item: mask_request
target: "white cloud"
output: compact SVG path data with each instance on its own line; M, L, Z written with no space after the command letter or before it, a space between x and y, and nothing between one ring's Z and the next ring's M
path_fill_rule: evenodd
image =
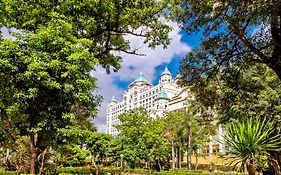
M127 81L129 80L133 81L137 76L142 71L146 77L151 80L155 80L155 68L160 65L165 63L169 63L173 57L178 56L182 56L191 51L191 47L185 43L181 42L180 40L182 36L179 34L180 30L177 26L177 24L169 22L169 23L174 29L169 35L172 39L171 43L166 50L159 46L154 50L147 47L143 42L143 38L138 37L134 36L129 36L125 39L128 39L132 48L139 48L138 53L142 53L147 56L139 56L135 55L121 54L122 58L123 58L121 66L122 66L118 73L112 73L108 76L102 68L98 68L93 74L94 76L98 78L98 84L100 88L99 94L104 97L104 101L101 105L99 110L98 117L94 120L99 132L105 132L106 116L106 110L107 104L113 95L115 96L117 100L121 99L124 92L121 88L114 84L113 80L116 78Z

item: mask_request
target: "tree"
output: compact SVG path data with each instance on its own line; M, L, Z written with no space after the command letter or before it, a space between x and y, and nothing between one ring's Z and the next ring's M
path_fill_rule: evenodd
M90 155L90 151L86 149L81 148L79 145L70 143L71 144L65 144L61 146L57 149L56 150L55 159L56 157L56 163L62 166L80 166L86 163L86 158Z
M94 132L92 132L90 136L89 138L88 136L86 143L87 147L91 152L94 157L94 161L97 156L101 162L102 161L103 161L106 155L109 144L112 138L110 135L102 133Z
M163 163L164 162L166 161L170 154L170 150L168 144L168 140L164 137L165 127L164 129L165 123L165 119L163 118L157 118L152 120L149 127L151 132L147 132L146 137L147 137L146 146L147 144L147 149L149 149L149 162L155 162L155 169L159 171L163 170L162 169ZM154 129L151 130L151 127L152 128Z
M204 113L199 113L200 109L198 103L192 104L196 102L192 101L190 106L186 109L168 113L165 119L166 123L166 134L172 144L172 149L177 146L180 153L183 147L187 147L185 150L187 154L187 168L191 170L191 157L194 152L197 158L199 154L199 150L204 148L207 144L210 135L215 135L215 128L211 121L206 121L203 116ZM175 162L172 154L172 162L174 168ZM181 162L181 156L178 157L180 160L177 162L181 163Z
M149 116L147 112L144 108L139 108L134 110L130 110L122 114L118 117L121 123L120 125L116 126L119 132L120 132L119 137L118 139L121 140L121 145L120 156L124 157L124 160L128 163L131 168L135 168L137 164L144 160L148 160L148 151L146 145L146 141L147 137L145 137L146 132L149 132L148 127L148 126L152 119Z
M185 82L198 79L201 76L210 76L216 73L223 67L228 67L234 64L241 65L246 64L248 65L254 62L264 64L271 68L281 80L281 20L281 2L277 0L263 1L247 1L249 0L238 1L204 0L199 2L195 0L180 0L172 3L170 12L175 20L179 22L181 27L189 34L193 32L203 31L203 35L202 42L199 48L194 49L181 63L181 72L184 78Z
M152 161L156 163L161 171L161 162L165 160L166 156L168 156L168 147L166 147L167 140L164 138L162 136L164 129L162 128L163 121L155 119L155 120L150 117L147 112L144 108L139 108L127 111L118 117L121 123L120 125L116 126L120 133L117 139L119 156L121 158L128 163L131 168L136 167L141 161L148 162Z
M97 0L85 0L81 1L77 0L56 1L48 0L43 2L31 1L26 2L22 0L6 0L1 1L0 8L1 21L0 26L14 27L23 31L29 34L37 31L42 26L46 26L52 19L52 13L56 13L60 17L67 23L73 26L72 29L71 34L78 38L88 38L92 43L88 50L94 57L98 59L99 64L103 66L109 72L112 66L113 70L116 71L120 68L121 57L114 53L118 52L122 52L130 54L135 54L142 55L142 53L137 53L137 48L131 48L128 40L123 37L126 35L131 35L143 37L145 41L151 48L161 44L165 47L169 44L168 33L171 29L165 22L160 20L159 16L160 16L165 4L161 1L146 0L142 1L132 0L111 0L107 1ZM17 18L20 16L20 20Z
M276 122L277 126L281 122L280 117L280 113L281 101L280 103L281 93L280 88L281 82L274 72L267 67L259 64L256 64L251 66L246 66L241 69L236 67L231 71L227 70L218 77L219 81L210 83L214 86L217 91L217 101L221 101L220 105L216 105L217 111L221 114L219 118L221 122L228 122L231 118L244 119L251 117L261 116L263 118L267 118L268 120ZM240 75L237 80L234 76L237 72L238 70Z
M99 169L96 163L96 158L99 158L100 161L103 161L105 158L107 153L108 153L111 140L112 140L112 137L110 135L102 133L92 132L90 136L87 139L85 143L88 150L90 150L91 154L92 162L94 165L96 170L96 174L99 174Z
M273 122L268 122L266 118L262 119L254 119L250 118L245 121L240 121L236 120L229 124L227 131L227 135L225 136L225 140L227 151L227 155L230 155L234 161L236 167L240 163L243 170L245 167L250 175L254 175L256 171L257 165L263 159L269 159L269 162L276 164L275 160L270 158L271 156L268 151L281 151L281 139L280 134L276 135L274 133L275 130ZM280 169L276 169L276 173L280 174Z
M182 76L182 84L186 85L190 83L195 84L193 91L197 92L196 99L206 107L218 112L221 121L227 122L232 118L246 118L250 116L255 117L260 112L260 114L267 117L271 120L277 120L277 126L280 121L279 109L280 101L279 82L281 78L280 63L281 29L280 25L281 11L281 2L277 0L263 1L237 1L205 0L200 2L193 0L183 0L170 3L171 11L171 15L188 34L195 32L202 31L202 43L183 59L181 63L180 72ZM281 156L280 152L273 152L280 166L281 166ZM268 77L262 76L261 72L267 67L262 66L265 65L274 72L266 70ZM273 84L264 85L260 85L260 82L270 82ZM276 133L280 133L280 130L276 129ZM255 75L256 79L250 77ZM259 84L257 87L255 83Z
M71 35L72 26L57 17L54 13L53 19L47 27L42 27L34 34L27 37L23 36L16 41L6 40L1 40L0 46L3 51L0 55L1 65L0 76L5 79L4 83L5 89L9 89L14 95L4 103L1 108L2 113L1 118L7 118L11 125L16 125L22 135L29 135L30 142L31 168L32 173L38 172L38 155L44 151L49 146L56 143L56 134L57 129L70 124L87 122L95 113L95 109L98 104L98 99L90 92L95 86L95 79L88 74L97 63L97 59L94 58L88 50L91 41L86 39L78 39Z
M248 118L257 118L255 117L265 118L274 123L275 134L280 134L280 111L281 101L280 103L281 93L280 88L281 82L274 72L269 68L267 66L256 63L251 65L245 65L241 67L234 65L229 69L225 68L217 75L207 81L203 80L195 85L191 86L191 90L194 94L195 98L193 105L200 107L199 111L203 111L203 115L202 119L206 120L211 119L212 114L216 114L219 123L228 124L232 119L245 120ZM281 165L281 152L271 151L272 156L277 160L279 168ZM214 113L208 113L208 111L214 111ZM239 78L237 78L236 74L239 74Z
M173 172L176 167L176 161L175 156L176 158L175 150L179 149L178 150L178 152L182 152L184 147L186 147L187 157L187 161L189 161L190 154L189 153L188 149L190 145L189 141L191 134L190 129L190 125L188 125L192 123L186 123L187 119L185 113L185 111L182 110L168 113L165 119L166 126L164 127L166 128L165 135L168 139L170 141L172 153L171 152L172 164L172 168ZM181 164L181 156L176 155L178 156L178 164ZM188 120L188 122L192 122L190 121ZM178 166L181 167L181 166L182 165Z
M93 0L77 1L46 1L42 2L15 0L17 1L5 0L0 3L1 26L14 27L20 30L21 34L16 35L16 40L8 40L0 39L0 78L1 82L0 99L1 125L10 126L21 135L28 135L30 146L30 173L37 173L39 169L39 156L47 147L58 144L57 130L74 125L89 125L92 117L96 116L96 109L101 99L98 95L93 95L93 91L96 87L96 79L90 76L90 71L100 64L109 72L112 67L115 72L120 68L121 57L114 53L123 52L131 54L138 54L134 48L130 48L129 41L125 40L124 35L133 35L144 37L146 42L151 47L161 44L165 46L169 43L168 34L171 28L158 18L163 6L161 1L118 1L114 0L106 1ZM5 131L5 140L12 139L13 134Z

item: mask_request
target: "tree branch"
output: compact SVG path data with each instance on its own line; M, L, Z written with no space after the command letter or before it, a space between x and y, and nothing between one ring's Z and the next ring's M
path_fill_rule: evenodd
M238 36L238 38L242 41L244 45L248 48L254 53L259 56L262 60L267 61L269 58L253 45L246 37L243 30L244 30L245 30L246 26L245 28L244 26L242 31L239 27L230 20L227 21L230 23L234 30L233 29L234 34ZM248 21L246 25L249 23Z

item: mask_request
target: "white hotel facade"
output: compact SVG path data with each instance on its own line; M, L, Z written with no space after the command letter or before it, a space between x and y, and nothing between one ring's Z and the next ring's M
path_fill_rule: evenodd
M172 75L166 66L161 76L157 85L153 86L147 78L141 72L139 75L128 87L128 90L123 94L123 98L121 101L117 101L113 96L109 103L107 107L106 126L106 133L114 136L118 136L118 131L114 126L121 124L117 116L128 110L140 107L143 107L148 110L149 113L152 118L162 117L166 114L164 113L182 109L188 106L188 101L194 98L186 89L183 89L177 85L177 78L173 79ZM217 150L222 151L223 149L223 145L216 141L221 140L223 132L222 128L220 126L218 129L218 134L215 136L210 136L211 140L209 144L209 149L211 153L213 149L213 145L217 145Z
M141 72L139 75L128 87L128 89L123 95L123 99L120 101L115 100L114 95L107 106L106 133L115 136L118 134L117 128L113 127L121 123L118 119L118 116L127 110L134 109L134 108L143 107L148 110L149 113L152 118L159 117L163 117L166 112L172 111L183 108L187 106L187 99L193 97L188 95L188 93L179 87L176 82L177 80L172 78L172 74L170 72L167 67L166 67L162 74L158 83L156 86L153 86L147 78Z

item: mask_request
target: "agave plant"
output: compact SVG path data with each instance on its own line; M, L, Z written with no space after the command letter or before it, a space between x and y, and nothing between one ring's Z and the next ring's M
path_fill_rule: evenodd
M256 119L251 118L244 121L240 121L236 120L230 123L227 129L227 134L225 137L225 141L227 150L227 154L231 160L231 164L242 169L243 170L247 169L249 175L254 175L257 169L257 165L263 160L267 159L271 156L267 151L276 151L281 150L281 136L274 133L275 129L272 122L269 122L265 119L261 120L260 118Z

